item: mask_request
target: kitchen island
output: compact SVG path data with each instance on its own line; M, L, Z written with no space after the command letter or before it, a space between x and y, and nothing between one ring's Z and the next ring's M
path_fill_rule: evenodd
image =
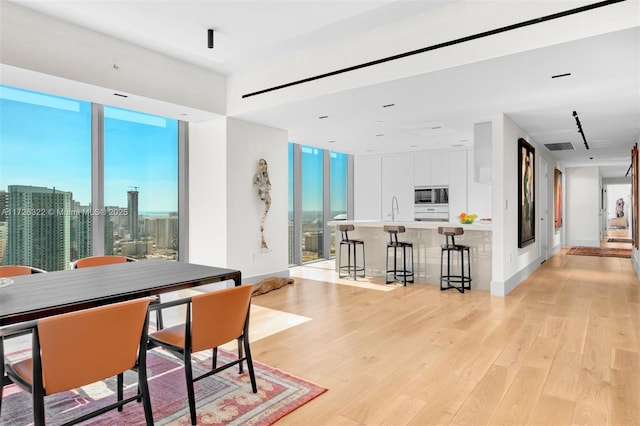
M331 221L327 223L331 226L337 226L343 224L354 224L355 230L349 233L349 238L364 240L366 263L365 276L370 277L384 277L386 265L386 245L390 237L383 229L385 225L401 225L406 228L406 232L398 236L399 240L413 243L414 248L415 278L415 283L439 284L440 270L440 259L441 245L444 241L444 236L438 233L438 227L445 226L463 227L465 234L455 237L456 243L470 246L472 284L472 290L483 290L490 291L490 285L492 274L492 225L483 223L466 224L443 222L419 221L415 222L383 221L356 221ZM338 248L340 232L336 230L336 269L338 266ZM346 249L342 259L346 266Z

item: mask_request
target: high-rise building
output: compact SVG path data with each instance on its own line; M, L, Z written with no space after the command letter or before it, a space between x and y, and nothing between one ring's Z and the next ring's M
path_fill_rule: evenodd
M73 208L70 218L71 257L71 262L92 255L92 223L91 206L83 206L78 202L72 200Z
M134 241L139 240L138 215L138 197L139 193L136 186L136 190L131 190L127 192L128 204L128 216L129 220L128 222L130 237L130 239Z
M8 195L7 191L1 190L0 191L0 222L7 222L8 202Z
M16 185L8 185L8 238L5 258L7 264L29 265L49 271L68 269L70 261L70 216L72 197L71 192L62 191L52 188Z

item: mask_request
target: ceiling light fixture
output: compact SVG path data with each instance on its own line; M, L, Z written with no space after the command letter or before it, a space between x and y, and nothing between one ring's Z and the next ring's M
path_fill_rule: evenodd
M589 150L590 149L588 144L584 133L582 127L580 120L576 111L573 111L572 115L575 118L577 127L578 127L578 131L581 135L584 142L584 144L587 150Z
M376 134L376 137L380 137L384 136L384 134Z
M335 143L337 141L333 140L329 140L328 143L331 144Z
M126 98L129 96L124 94L118 93L114 93L114 97L115 96Z
M395 106L396 105L392 103L390 104L383 105L383 108L386 108Z
M325 119L329 117L328 115L322 115L324 116L320 116L317 118L321 119Z
M551 76L552 79L565 77L570 76L571 76L571 73L562 73L564 74L559 74Z
M214 31L213 29L209 29L207 30L208 36L208 47L209 49L213 49L214 47Z

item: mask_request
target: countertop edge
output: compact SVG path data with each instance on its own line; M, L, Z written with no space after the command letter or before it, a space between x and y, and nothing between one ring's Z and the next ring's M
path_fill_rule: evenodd
M492 232L492 223L487 223L461 224L457 222L424 221L386 221L364 220L333 220L326 223L330 226L336 226L342 224L353 224L354 226L371 227L382 227L386 225L402 225L409 229L432 229L437 230L438 227L445 226L452 226L461 227L466 230Z

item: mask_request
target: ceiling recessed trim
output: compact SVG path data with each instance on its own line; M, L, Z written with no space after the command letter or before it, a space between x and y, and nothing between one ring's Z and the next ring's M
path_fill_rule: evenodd
M584 12L622 2L628 0L606 0L595 3L532 19L486 31L470 35L414 50L351 66L325 73L260 90L242 95L243 99L277 90L321 79L348 72L415 55L490 36L545 22Z

